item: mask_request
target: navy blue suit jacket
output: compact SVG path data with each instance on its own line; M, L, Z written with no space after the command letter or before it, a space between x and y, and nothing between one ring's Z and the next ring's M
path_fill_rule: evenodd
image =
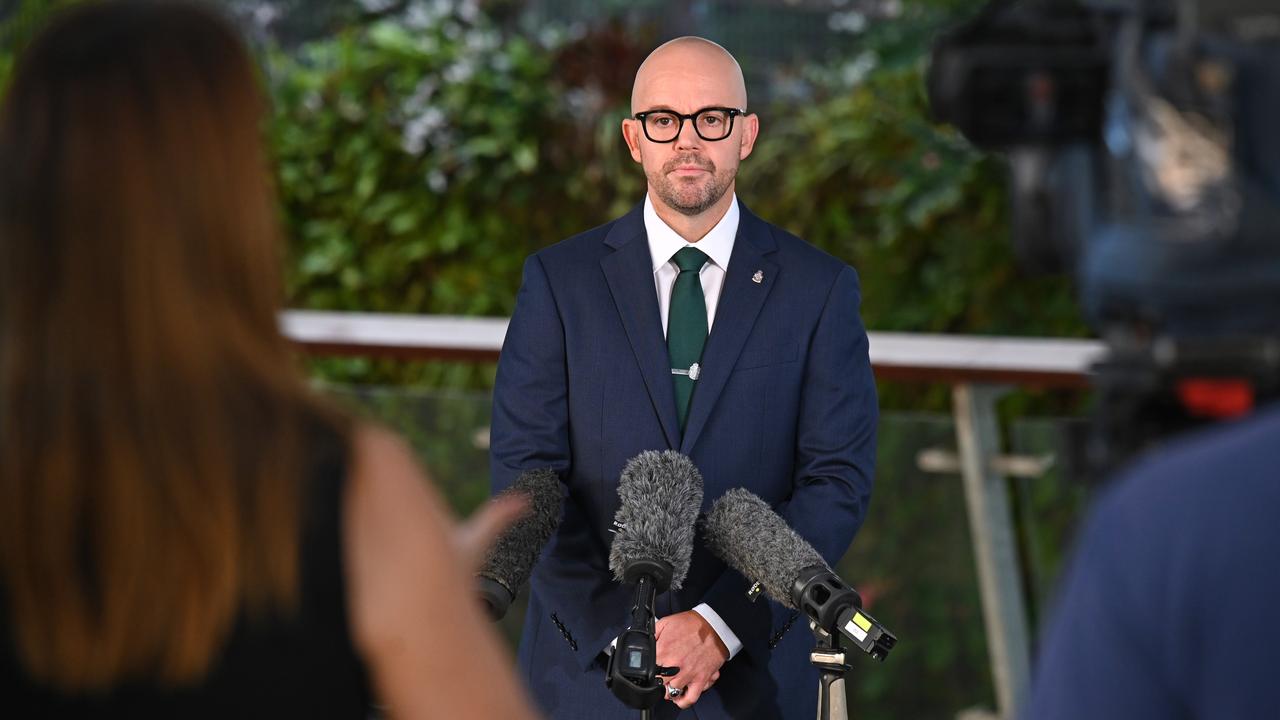
M604 648L624 629L633 591L612 580L607 561L620 472L627 461L646 449L677 449L692 458L704 477L703 513L726 490L744 486L767 501L832 564L842 556L865 517L873 476L877 406L866 335L858 314L859 288L855 270L742 208L740 223L684 432L680 432L642 211L639 206L624 217L540 251L529 258L498 367L491 438L494 491L507 487L522 470L549 466L559 472L567 489L562 523L534 571L519 657L528 685L546 713L557 718L635 718L604 686ZM722 668L719 680L686 715L702 718L811 718L815 715L817 676L807 661L813 641L806 622L763 598L753 604L745 598L748 582L709 553L699 539L683 589L658 596L659 617L709 603L743 642L745 648ZM664 701L654 717L674 717L676 706Z

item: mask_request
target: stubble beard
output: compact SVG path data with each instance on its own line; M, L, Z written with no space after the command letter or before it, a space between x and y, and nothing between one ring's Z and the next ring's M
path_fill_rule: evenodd
M720 171L709 159L699 156L684 155L676 157L665 163L660 170L647 173L648 181L660 200L669 207L686 216L696 216L706 211L722 198L736 177L736 167ZM671 175L680 165L696 165L708 171L708 175L689 178L676 178Z

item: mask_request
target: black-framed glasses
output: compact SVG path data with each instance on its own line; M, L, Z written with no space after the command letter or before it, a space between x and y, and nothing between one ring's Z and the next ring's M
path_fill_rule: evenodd
M696 133L703 140L712 142L725 139L732 131L735 117L744 114L744 110L724 107L706 107L689 114L683 114L668 110L653 110L636 113L633 117L641 123L645 136L653 143L669 143L675 141L682 130L685 120L691 120Z

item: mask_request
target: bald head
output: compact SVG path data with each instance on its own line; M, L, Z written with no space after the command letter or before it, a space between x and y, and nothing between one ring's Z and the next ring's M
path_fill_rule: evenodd
M660 107L686 112L713 105L746 109L747 97L744 78L740 66L731 54L718 44L699 37L687 36L669 41L655 49L640 66L633 85L631 108L633 113Z

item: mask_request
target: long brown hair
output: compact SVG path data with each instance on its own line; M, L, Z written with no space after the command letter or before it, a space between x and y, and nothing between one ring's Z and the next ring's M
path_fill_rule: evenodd
M0 118L0 580L21 658L33 677L66 688L98 688L138 678L181 684L203 674L241 611L286 611L296 603L304 429L319 421L346 437L343 422L309 394L276 323L282 298L279 230L260 129L265 107L252 61L234 29L207 9L177 3L119 2L81 6L57 18L20 57Z

